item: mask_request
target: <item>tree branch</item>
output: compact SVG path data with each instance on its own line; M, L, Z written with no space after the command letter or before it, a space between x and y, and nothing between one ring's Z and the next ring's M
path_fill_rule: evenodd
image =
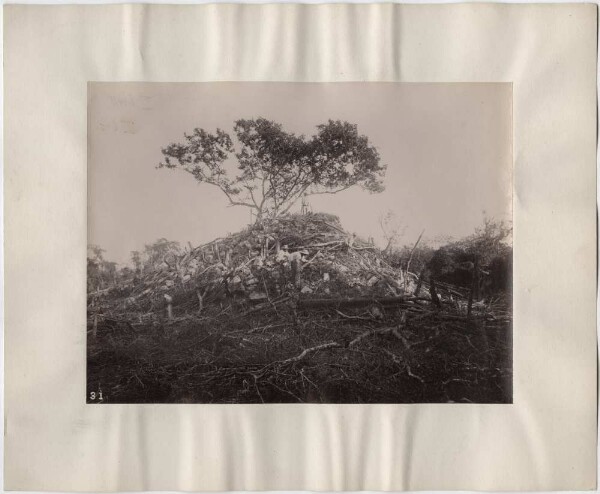
M232 198L230 193L220 184L213 181L210 181L206 180L205 183L213 185L217 187L225 194L231 205L236 206L243 206L248 207L253 209L257 209L258 208L254 205L249 203L238 201L234 201Z
M328 190L316 192L310 192L306 195L314 195L331 194L335 194L343 191L346 190L356 184L349 184L345 186L336 190Z
M309 183L302 187L299 192L294 198L290 200L289 204L281 211L281 214L284 214L288 212L291 208L308 188L308 187L313 184Z

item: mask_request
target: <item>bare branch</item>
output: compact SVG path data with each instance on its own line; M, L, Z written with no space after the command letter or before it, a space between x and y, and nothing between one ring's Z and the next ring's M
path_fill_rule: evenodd
M324 344L318 345L314 347L308 348L304 350L298 355L279 362L283 364L288 363L296 362L301 360L309 354L317 351L326 349L330 348L339 347L343 346L339 343L335 342L330 342Z
M356 184L349 184L345 186L335 190L326 190L314 192L310 192L306 194L308 195L313 195L332 194L336 194L345 190L346 190Z

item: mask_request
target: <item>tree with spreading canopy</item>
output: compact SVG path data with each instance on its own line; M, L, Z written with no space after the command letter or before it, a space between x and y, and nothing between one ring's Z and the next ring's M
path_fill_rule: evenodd
M317 126L317 131L311 138L284 131L280 124L263 118L237 120L234 125L236 144L228 133L220 129L213 133L197 128L190 134L184 134L185 142L173 143L162 150L164 161L159 164L159 168L180 169L189 173L199 182L215 186L222 191L231 205L247 207L253 210L258 221L266 217L275 217L287 213L303 195L334 194L357 185L370 192L381 192L383 188L382 180L387 166L381 164L379 153L366 136L358 134L357 126L344 121L332 120ZM231 157L237 158L237 171L234 175L226 169L226 164Z

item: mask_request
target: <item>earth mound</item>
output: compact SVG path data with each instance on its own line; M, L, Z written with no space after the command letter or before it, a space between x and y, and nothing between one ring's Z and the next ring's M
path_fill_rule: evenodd
M417 280L415 275L390 266L379 251L373 244L345 231L336 216L321 213L302 215L293 215L267 220L249 227L241 232L202 245L180 255L168 254L157 268L134 278L130 283L112 288L109 297L112 306L124 310L136 308L154 315L163 311L169 299L175 314L182 315L194 308L203 311L229 303L240 305L272 301L284 296L297 300L372 297L398 297L414 291Z
M370 242L345 231L336 217L328 214L307 214L265 220L242 231L183 252L167 255L159 265L109 289L88 294L88 396L102 396L105 403L261 403L296 402L341 403L509 402L512 398L512 330L510 309L501 303L473 303L465 289L431 281L388 264L383 253Z

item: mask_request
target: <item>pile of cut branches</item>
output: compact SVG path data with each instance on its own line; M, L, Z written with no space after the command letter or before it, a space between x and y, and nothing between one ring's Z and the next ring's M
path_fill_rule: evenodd
M98 338L89 338L88 391L102 390L105 401L124 403L161 402L216 403L305 402L327 403L506 402L511 401L511 325L509 319L481 315L468 318L450 309L436 310L414 304L391 307L373 305L361 307L295 309L284 302L274 309L243 313L229 312L214 316L191 316L173 321L154 324L114 321L111 328L101 327Z
M336 217L323 214L278 217L164 260L163 266L108 289L88 295L88 396L102 394L104 402L132 403L157 402L224 403L302 402L331 403L510 402L512 394L512 322L510 305L505 299L473 300L471 291L390 267L375 246L343 231Z

